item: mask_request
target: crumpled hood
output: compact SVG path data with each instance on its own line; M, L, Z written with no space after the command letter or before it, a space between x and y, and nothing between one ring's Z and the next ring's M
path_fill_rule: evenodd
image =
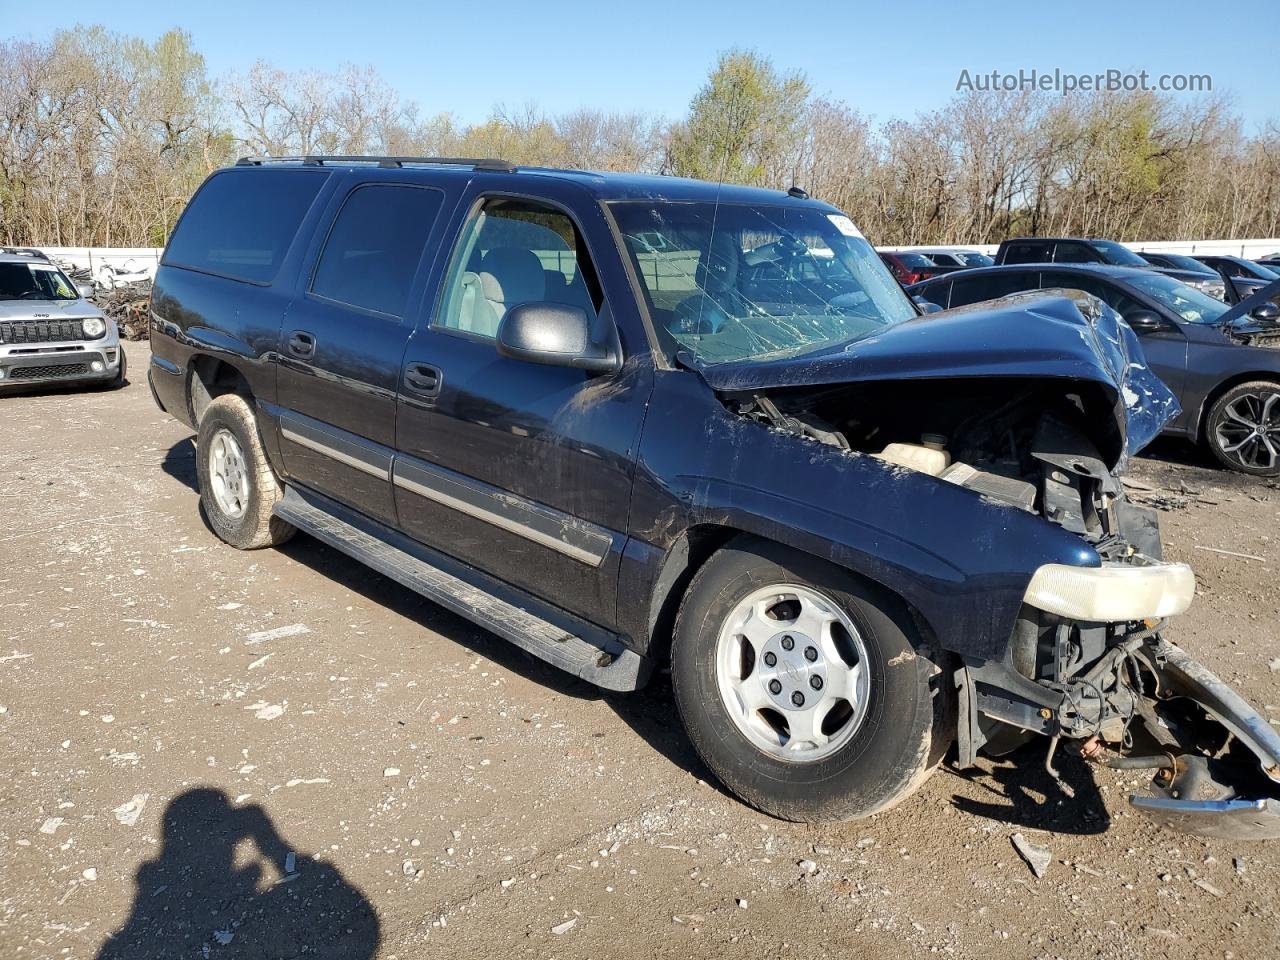
M1052 378L1101 384L1113 399L1118 428L1125 441L1121 463L1147 445L1181 409L1168 387L1148 368L1138 338L1115 311L1091 295L1072 290L1040 290L928 315L888 328L875 336L840 347L798 357L757 362L741 361L696 368L711 388L723 392L744 392L845 383L942 378Z
M23 299L0 299L0 322L15 321L81 319L88 317L100 317L105 316L100 308L82 299L66 301Z

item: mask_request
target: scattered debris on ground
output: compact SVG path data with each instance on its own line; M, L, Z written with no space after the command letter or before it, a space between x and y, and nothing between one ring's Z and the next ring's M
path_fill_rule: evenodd
M146 281L119 286L113 289L99 290L91 300L117 322L122 340L138 341L147 339L149 335L149 323L151 282Z

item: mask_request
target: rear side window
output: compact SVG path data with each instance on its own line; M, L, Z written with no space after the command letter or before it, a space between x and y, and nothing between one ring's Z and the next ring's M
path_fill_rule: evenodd
M1024 242L1011 244L1007 249L1003 262L1008 264L1049 262L1049 243L1030 243Z
M1071 242L1057 243L1055 252L1054 261L1060 263L1096 263L1103 262L1102 256L1085 244Z
M345 201L330 230L312 278L311 293L327 299L399 318L404 317L408 295L424 248L442 204L443 194L436 189L397 185L368 185L356 188Z
M268 284L274 279L301 222L328 176L327 172L303 170L245 170L217 174L204 184L190 203L166 249L163 262L258 284Z
M1011 294L1036 288L1038 277L1036 272L1013 271L1007 272L1003 271L991 274L954 280L950 302L951 308L994 299Z
M921 297L945 309L948 307L949 296L952 284L950 280L936 283L928 283L909 292L916 296Z

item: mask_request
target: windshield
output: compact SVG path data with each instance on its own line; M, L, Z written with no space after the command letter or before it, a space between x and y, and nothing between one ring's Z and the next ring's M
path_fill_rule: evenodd
M953 255L965 266L970 267L990 266L995 265L994 259L984 254L977 252L958 252Z
M846 217L807 206L720 204L712 202L623 201L610 204L641 284L662 346L672 355L683 349L705 364L790 356L870 336L886 327L916 317L917 312L869 244Z
M1106 263L1115 265L1149 267L1148 263L1135 253L1126 247L1114 241L1095 240L1089 242L1100 253Z
M1200 324L1215 324L1229 308L1227 304L1169 276L1154 273L1149 275L1127 277L1126 282L1173 311L1186 322Z
M79 298L78 292L61 271L51 264L35 261L31 262L0 262L0 300L75 300Z

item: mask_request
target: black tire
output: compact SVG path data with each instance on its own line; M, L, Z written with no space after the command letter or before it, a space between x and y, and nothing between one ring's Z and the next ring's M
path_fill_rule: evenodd
M1205 441L1213 454L1227 468L1253 476L1266 477L1280 476L1280 383L1265 381L1251 381L1232 387L1215 400L1209 410L1205 423ZM1250 441L1250 429L1231 415L1249 412L1262 431ZM1268 417L1261 416L1269 401L1271 405ZM1240 442L1244 444L1233 450L1232 446Z
M678 614L672 645L672 683L680 715L699 757L732 792L765 813L794 822L858 819L891 807L913 793L941 761L954 736L951 684L938 664L943 660L924 643L907 609L897 598L824 561L763 541L743 537L711 557L693 579ZM815 589L847 614L860 635L867 653L869 680L867 712L849 740L834 753L806 763L778 759L751 743L729 714L717 683L716 648L722 624L739 602L754 591L776 584L791 584Z
M224 394L208 404L201 418L196 442L197 473L201 506L212 529L222 540L240 549L255 549L278 545L288 540L297 531L293 526L273 515L273 508L283 495L283 490L265 454L253 410L245 398L237 394ZM224 510L214 492L210 461L211 449L223 431L229 433L240 451L243 469L238 471L241 509L235 515Z
M114 389L118 389L127 385L127 357L122 344L119 348L119 366L116 376L110 381L109 386Z

